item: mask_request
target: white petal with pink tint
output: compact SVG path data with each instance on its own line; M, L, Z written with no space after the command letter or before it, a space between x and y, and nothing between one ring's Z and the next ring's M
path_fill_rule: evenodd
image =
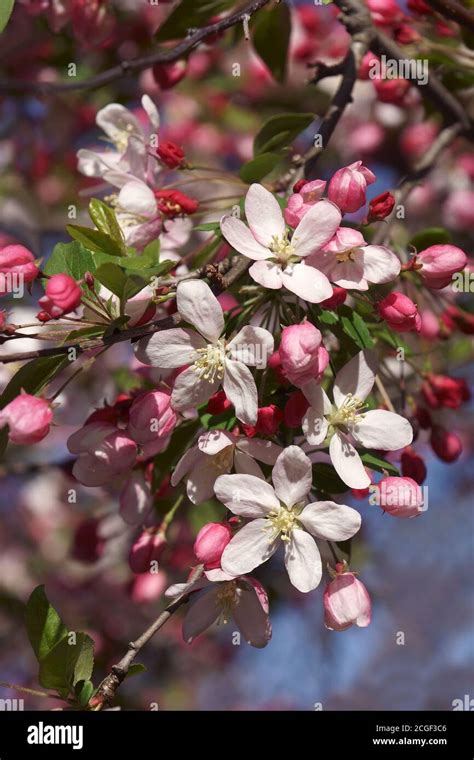
M342 405L346 397L350 394L363 402L372 389L375 380L376 366L376 357L369 351L361 351L352 358L336 375L334 386L334 398L335 402L338 407Z
M226 359L225 362L225 371L223 381L223 388L227 397L235 407L235 414L238 419L246 424L255 425L257 420L258 397L257 390L254 379L249 369L243 363Z
M401 262L394 252L383 246L369 245L362 249L363 255L363 259L364 275L369 282L376 283L385 283L393 280L400 274Z
M268 560L275 552L279 544L278 540L272 542L270 532L268 528L268 522L264 517L253 520L238 531L224 550L221 559L221 566L224 571L236 576L244 575Z
M198 330L204 337L213 342L219 338L224 328L224 319L222 309L218 301L207 284L200 280L183 281L178 285L176 298L178 310L181 316Z
M281 237L285 231L285 224L279 203L273 195L261 185L255 183L250 186L245 199L245 213L248 224L254 237L262 246L269 247L274 236Z
M179 374L175 381L171 397L172 407L178 411L182 411L195 408L209 399L217 390L220 384L218 379L212 381L201 379L192 366Z
M293 586L303 593L307 593L315 588L319 585L322 575L322 567L320 554L317 546L314 540L308 533L301 529L295 528L292 532L291 538L285 547L285 565L290 579Z
M301 257L305 257L321 248L332 238L339 226L341 221L341 214L336 205L327 200L323 200L316 203L305 215L295 230L292 240L296 254Z
M301 298L311 303L318 303L332 296L333 290L326 276L321 272L314 268L303 263L291 264L285 269L281 271L281 280L283 285L289 290Z
M268 248L261 245L255 238L250 230L244 222L232 216L227 216L222 219L220 224L222 234L227 241L234 249L250 259L258 260L265 259L271 256L271 252Z
M361 518L359 513L355 510L347 506L338 504L331 501L323 501L309 504L303 510L298 519L310 533L317 538L332 541L344 541L356 534L361 527Z
M271 485L252 475L221 475L216 481L214 490L217 498L229 509L235 514L247 518L257 518L262 517L279 507L279 502Z
M196 350L206 346L206 341L194 330L178 328L170 328L153 334L149 337L142 338L138 343L135 352L137 357L143 364L161 367L165 369L181 367L192 362L196 359Z
M264 287L271 289L280 289L282 286L282 269L280 265L270 261L257 261L249 268L249 273L256 282Z
M403 448L411 443L413 438L413 430L408 420L397 414L386 410L375 410L366 412L363 416L357 418L357 422L351 429L351 435L366 448L372 448L384 450L393 451Z
M331 460L338 475L350 488L362 489L368 487L371 481L366 472L360 456L352 444L341 433L336 432L331 439L329 451L330 451Z
M312 483L312 470L311 461L298 446L289 446L280 454L273 468L272 474L272 478L276 495L286 506L290 507L304 500L311 489Z

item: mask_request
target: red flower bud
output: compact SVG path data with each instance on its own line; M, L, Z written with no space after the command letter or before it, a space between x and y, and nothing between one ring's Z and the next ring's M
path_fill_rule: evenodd
M284 408L284 421L286 426L292 428L299 428L301 425L302 419L306 412L309 406L309 403L302 392L303 391L298 390L291 393Z
M395 198L390 192L386 191L372 199L369 204L369 211L367 219L368 223L379 221L385 219L393 210L395 203Z
M156 154L167 167L171 169L181 167L185 158L185 152L177 145L170 141L163 141L156 150Z
M327 299L319 303L319 306L325 309L333 310L344 304L345 300L347 296L347 291L345 288L338 286L333 286L333 295Z
M458 459L462 452L463 448L462 443L458 435L454 432L450 432L439 426L435 426L432 430L430 441L433 451L443 462L450 463Z
M152 69L154 78L156 82L162 90L170 89L177 85L184 77L187 71L187 62L183 60L168 64L155 64Z
M464 402L470 400L471 394L468 386L466 382L463 378L453 378L446 376L429 373L421 388L422 393L426 402L430 408L436 409L442 407L457 409Z
M422 485L427 476L427 469L424 461L422 457L414 451L411 447L407 447L403 452L401 456L401 467L403 476L411 478L420 485Z
M414 331L419 332L421 328L421 319L416 306L413 301L402 293L394 291L388 295L377 304L377 310L382 319L384 319L391 328L398 332L403 332Z
M280 424L283 419L283 413L276 405L272 404L268 406L259 408L257 415L257 422L255 426L243 424L242 426L245 433L248 437L252 437L258 434L271 436L276 433Z
M228 409L232 407L231 403L227 398L225 392L221 389L211 396L208 402L207 406L207 410L209 414L214 415L218 415L224 412Z
M160 190L155 192L155 196L158 202L158 208L163 214L169 218L173 218L180 215L187 214L193 214L197 209L199 205L198 201L177 190Z

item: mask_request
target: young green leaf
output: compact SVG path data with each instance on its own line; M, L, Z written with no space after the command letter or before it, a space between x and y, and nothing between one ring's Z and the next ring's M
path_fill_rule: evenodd
M288 50L291 33L291 15L290 8L283 2L269 9L262 10L255 18L253 26L252 40L255 50L266 65L277 82L283 83L286 77L288 57Z
M254 156L273 151L280 151L289 146L298 135L313 123L315 116L309 113L291 113L277 115L269 118L261 128L257 134L254 141Z
M260 155L244 164L239 171L239 175L241 179L249 184L253 182L258 182L270 173L280 161L281 157L273 153L264 153Z
M106 253L110 256L122 256L124 252L124 247L109 235L94 229L77 225L67 225L66 228L71 237L82 244L90 250Z
M12 13L15 1L16 0L1 0L0 7L0 34L5 29Z
M34 589L28 600L26 608L26 624L29 640L38 661L44 660L51 650L55 648L67 635L68 631L58 614L47 598L43 584Z

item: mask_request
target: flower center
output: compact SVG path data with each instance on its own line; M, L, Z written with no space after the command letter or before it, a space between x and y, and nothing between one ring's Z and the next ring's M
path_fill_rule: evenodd
M118 152L123 153L125 152L128 146L128 142L130 137L134 131L133 125L127 124L125 128L121 129L119 133L115 136L114 141L115 146Z
M363 417L362 410L368 406L363 401L349 393L340 408L335 411L328 417L328 421L335 427L347 428L355 423L358 417Z
M280 537L282 541L286 542L290 541L292 531L297 525L297 519L300 511L295 511L295 507L291 508L287 508L285 505L281 505L278 509L269 513L268 518L269 525L274 533L274 538Z
M221 472L228 472L231 466L233 457L233 452L234 446L230 445L225 448L212 457L212 465L216 471Z
M335 254L336 258L339 263L344 263L348 261L354 261L354 255L355 249L351 248Z
M282 236L273 235L270 245L270 250L274 253L276 258L280 264L285 265L287 264L295 253L295 248L289 240L288 237L288 231L285 231L284 235Z
M197 350L198 357L195 361L193 367L198 374L200 379L208 380L211 384L217 379L222 380L224 376L225 360L225 346L223 341L219 340L214 344L209 344L205 347Z

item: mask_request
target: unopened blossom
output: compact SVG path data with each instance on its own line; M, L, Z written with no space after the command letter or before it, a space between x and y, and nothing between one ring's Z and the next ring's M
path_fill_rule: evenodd
M262 435L271 436L276 434L283 419L283 413L278 406L274 404L270 404L264 407L259 407L257 413L257 421L255 425L242 425L245 435L251 438L258 434Z
M43 311L53 318L58 318L73 311L80 305L82 296L82 291L80 286L73 277L67 274L59 273L51 276L47 281L45 291L45 295L39 299L39 303Z
M158 562L166 546L166 537L162 531L154 529L145 529L135 541L131 548L129 555L129 565L132 572L138 574L150 572L153 567L153 563Z
M72 471L74 476L80 483L91 487L104 485L131 470L135 463L137 455L137 444L125 432L108 423L94 422L87 424L69 437L67 444L69 451L78 456Z
M21 245L8 245L0 249L0 296L17 289L19 285L28 284L37 278L39 271L33 255L28 249Z
M222 582L210 582L206 577L196 582L190 595L182 630L184 640L190 644L198 636L215 623L228 623L232 617L247 643L259 649L266 646L271 637L271 625L269 619L269 607L267 594L260 582L249 576L245 576ZM167 590L166 596L176 597L186 588L186 584L176 584Z
M157 157L170 169L182 167L185 159L185 154L182 148L170 141L161 141L156 151Z
M372 199L369 204L369 208L367 222L370 223L383 220L392 212L395 204L395 198L392 193L387 191Z
M20 445L24 445L37 443L48 435L52 421L53 415L51 403L44 399L23 392L17 396L0 411L0 429L8 425L8 433L10 442Z
M290 325L283 328L279 350L282 369L287 378L296 386L301 387L311 380L320 379L329 362L329 355L322 343L322 337L320 331L307 320L299 324Z
M387 323L391 328L400 333L412 331L420 332L421 328L421 318L416 305L410 298L401 292L394 291L390 293L377 304L377 310L379 314Z
M418 483L410 477L393 477L389 476L382 479L376 486L377 500L378 505L386 512L396 517L403 518L412 518L420 515L424 510L424 503L422 491Z
M220 567L220 562L223 551L231 539L232 535L231 526L227 523L219 523L211 522L203 526L196 537L193 549L195 555L199 562L204 565L205 570L212 570Z
M440 289L445 287L451 283L454 274L463 270L467 263L467 255L459 248L450 244L440 244L431 246L418 253L415 259L414 267L420 274L424 282L429 288L436 289Z
M209 286L200 280L180 282L177 289L177 306L180 317L197 329L176 328L158 332L139 341L136 355L142 363L169 369L191 365L180 373L175 381L171 397L172 405L178 411L193 409L206 401L222 386L228 398L234 405L237 418L248 424L255 424L257 419L257 387L248 366L266 367L267 357L273 352L273 337L266 329L246 325L230 342L223 336L224 320L222 308Z
M334 578L326 587L323 598L324 606L324 620L326 628L337 631L345 630L355 624L360 627L367 627L371 621L371 600L366 588L358 579L355 574L347 571L346 566L341 563L336 568L336 574Z
M146 457L153 455L164 449L177 423L177 416L171 405L170 395L162 391L150 391L142 394L135 399L130 408L127 433L136 443L140 444Z
M250 268L249 273L255 281L266 288L277 289L284 287L308 302L317 303L332 295L332 289L326 275L305 263L307 257L324 246L332 237L338 228L341 218L340 210L327 200L317 202L307 212L290 237L278 202L274 196L261 185L252 184L245 198L245 213L248 226L241 220L233 216L226 216L221 221L221 230L224 237L233 248L255 262Z
M322 180L315 180L307 182L303 182L293 193L289 198L284 213L285 222L292 227L297 227L307 212L311 209L313 205L321 199L326 186L326 182Z
M449 463L457 460L462 453L463 449L462 443L460 438L456 432L449 431L440 426L434 426L431 432L430 443L432 448L436 455L444 462Z
M221 475L229 472L234 468L237 473L247 473L263 478L263 472L255 460L273 465L281 451L281 447L272 442L244 436L240 436L227 431L214 429L207 432L200 436L196 445L190 448L179 460L172 475L171 483L174 486L183 479L186 479L187 496L192 503L198 504L213 497L215 480Z
M186 60L181 60L168 64L155 64L152 69L154 78L161 90L167 90L172 88L178 84L185 76L187 72L188 64Z
M464 378L454 378L438 374L428 373L421 387L421 391L428 406L433 409L444 407L454 409L460 408L461 404L470 400L471 394L468 384Z
M303 431L311 446L329 445L329 452L332 463L341 479L351 488L364 488L371 484L355 444L365 448L390 451L398 450L410 444L414 433L408 420L395 413L384 410L367 410L365 400L371 391L375 381L375 363L372 356L367 352L360 352L347 363L336 375L333 390L333 404L319 384L315 384L305 387L304 391L310 406L303 419Z
M401 469L403 477L413 479L418 485L422 485L426 478L427 474L427 468L423 458L409 446L403 450L401 457Z
M311 461L298 446L289 446L279 455L272 472L273 487L265 481L252 475L223 475L216 481L215 488L216 497L232 512L251 521L239 530L224 550L221 560L222 570L234 576L245 574L267 561L282 544L285 548L285 564L292 584L301 592L308 592L317 587L322 577L321 559L315 538L331 541L343 541L353 536L360 529L361 519L359 513L352 508L329 501L307 503L312 486L312 468Z
M330 281L343 288L366 291L370 283L379 284L390 282L396 278L400 272L401 264L397 256L389 249L384 246L367 244L362 234L357 230L347 227L340 227L332 239L323 247L309 258L309 262L327 276Z
M366 194L367 186L375 181L376 177L368 168L363 165L362 161L357 161L336 171L329 182L328 191L328 196L330 200L338 206L343 213L351 213L356 211L362 207L366 201Z

